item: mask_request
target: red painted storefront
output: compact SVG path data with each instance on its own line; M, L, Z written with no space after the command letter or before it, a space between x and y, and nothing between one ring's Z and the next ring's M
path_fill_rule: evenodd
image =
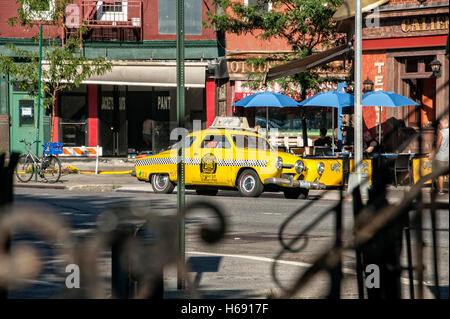
M432 121L448 107L448 76L448 57L444 55L448 34L448 4L436 1L427 1L422 7L414 1L398 1L391 1L379 11L380 25L376 28L364 27L362 44L363 52L362 62L363 70L363 80L370 79L374 84L374 90L392 91L409 97L422 104L421 111L421 123L416 123L418 119L413 119L413 115L408 116L408 112L413 112L413 107L393 108L382 108L381 123L385 122L392 117L404 120L406 125L416 128L429 126ZM378 124L378 115L379 109L374 107L364 107L363 111L364 125L375 134ZM441 64L441 77L435 77L429 68L430 61L437 59ZM420 90L415 97L412 94L414 83L420 83ZM416 60L419 66L408 71L409 64Z

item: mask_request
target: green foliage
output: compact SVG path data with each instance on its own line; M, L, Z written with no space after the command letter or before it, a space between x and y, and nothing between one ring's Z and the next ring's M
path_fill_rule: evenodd
M214 0L218 12L208 11L208 18L203 24L207 27L213 27L220 32L230 32L238 35L247 34L257 35L260 39L267 40L278 38L286 40L293 50L292 54L286 55L280 64L299 58L311 55L316 48L329 46L335 39L335 24L332 17L342 0L272 0L272 11L263 10L268 1L260 0L256 6L246 6L241 2L226 0ZM316 83L323 81L313 70L292 76L291 80L300 84L303 90L316 86ZM286 79L275 80L289 90L289 86ZM258 76L253 74L249 77L257 81Z

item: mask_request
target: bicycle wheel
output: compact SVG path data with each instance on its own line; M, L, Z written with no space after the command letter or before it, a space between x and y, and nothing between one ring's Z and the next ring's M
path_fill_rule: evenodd
M30 156L28 155L21 155L19 158L16 168L16 175L18 179L22 182L26 182L30 181L34 174L34 163Z
M50 183L54 183L58 182L59 179L61 174L61 164L60 159L54 156L47 156L49 157L44 157L42 160L42 166L41 170L42 176L46 181Z

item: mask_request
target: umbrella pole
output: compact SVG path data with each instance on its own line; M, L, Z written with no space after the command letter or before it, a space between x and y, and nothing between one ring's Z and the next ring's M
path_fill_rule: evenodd
M334 115L334 108L332 108L332 152L334 156L334 144L335 146L334 137L335 126Z
M268 107L266 107L266 137L268 137L268 126L269 114Z
M381 140L382 136L381 131L381 122L382 114L381 116L382 112L382 107L380 107L379 114L379 144L381 147Z

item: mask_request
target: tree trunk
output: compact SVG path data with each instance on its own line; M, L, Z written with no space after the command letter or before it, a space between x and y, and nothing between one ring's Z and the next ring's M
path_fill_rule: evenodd
M308 145L307 131L306 116L305 108L304 106L301 110L301 119L302 131L303 143L304 147L307 147ZM305 91L303 84L301 90L301 94L302 102L306 97L306 89Z

